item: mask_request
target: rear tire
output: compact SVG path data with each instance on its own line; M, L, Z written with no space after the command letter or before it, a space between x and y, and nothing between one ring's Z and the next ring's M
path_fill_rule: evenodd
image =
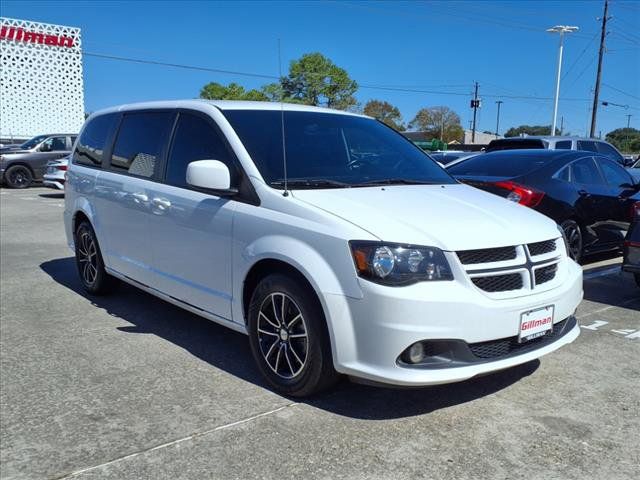
M573 220L566 220L560 225L565 235L566 240L568 244L569 254L573 260L579 263L583 255L583 238L581 229L578 223Z
M76 263L81 282L85 290L92 295L101 295L110 292L116 283L116 279L108 274L105 270L104 263L95 233L89 222L83 220L76 230L75 237L75 247Z
M305 397L331 387L340 377L333 367L331 348L325 318L320 304L314 292L300 282L281 274L272 274L263 279L258 285L252 295L248 313L248 324L250 345L253 356L261 373L274 390L286 395L296 397Z
M33 175L30 169L23 165L13 165L8 168L4 174L4 178L5 182L9 188L17 189L21 189L29 187L33 181Z

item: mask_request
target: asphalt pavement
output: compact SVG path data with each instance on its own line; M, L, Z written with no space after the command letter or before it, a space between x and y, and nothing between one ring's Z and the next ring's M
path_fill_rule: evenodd
M300 479L637 479L640 463L640 290L629 275L620 272L617 257L586 266L585 297L577 312L583 331L575 342L535 362L458 384L406 390L371 387L343 381L335 390L309 400L294 401L269 391L254 366L245 337L123 284L112 296L90 298L82 292L71 253L66 247L62 222L63 197L52 190L33 188L21 191L0 189L0 477L4 479Z

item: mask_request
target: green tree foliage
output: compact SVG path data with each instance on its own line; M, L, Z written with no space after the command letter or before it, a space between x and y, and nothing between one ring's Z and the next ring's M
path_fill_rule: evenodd
M351 79L345 70L337 66L329 59L319 53L304 54L299 60L292 61L290 65L289 74L281 80L286 98L290 98L308 105L325 106L331 108L346 110L356 105L357 101L354 95L358 87L357 83Z
M506 131L504 137L513 137L520 136L521 134L542 136L545 135L550 135L551 129L551 125L544 126L536 125L532 126L526 125L522 125L517 127L513 127ZM560 135L560 130L556 127L556 135Z
M606 134L605 140L613 145L621 151L626 152L640 152L640 130L633 128L618 128Z
M363 111L364 114L375 118L396 130L401 131L405 130L405 127L402 121L401 113L397 107L385 101L375 100L370 100L365 104Z
M448 107L444 106L437 106L423 108L419 110L414 118L409 124L410 129L425 131L430 137L437 138L447 143L456 140L461 140L464 134L463 128L461 124L460 117L452 110Z
M244 87L236 83L231 83L226 86L215 82L210 82L203 87L200 92L200 98L214 100L238 100L261 101L267 101L268 99L267 95L261 91L253 89L247 91Z

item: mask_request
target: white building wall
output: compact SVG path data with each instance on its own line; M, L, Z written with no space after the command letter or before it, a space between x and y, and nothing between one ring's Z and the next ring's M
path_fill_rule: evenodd
M81 35L79 28L6 18L0 18L0 138L28 138L38 134L55 133L77 133L84 122L84 104Z

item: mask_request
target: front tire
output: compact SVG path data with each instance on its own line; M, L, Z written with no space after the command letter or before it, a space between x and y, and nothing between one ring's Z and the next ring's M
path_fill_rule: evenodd
M312 290L287 276L279 274L273 274L263 279L252 294L248 315L249 338L252 353L260 371L272 388L281 393L295 397L305 397L319 392L334 384L339 376L334 369L325 318L318 300Z
M23 165L13 165L8 168L5 173L5 182L8 187L15 189L23 189L28 187L32 184L33 180L33 175L30 169Z
M572 259L579 263L583 255L583 241L582 232L578 223L573 220L567 220L561 223L561 227L565 235L566 240L568 244L569 254Z
M76 263L81 282L84 289L89 293L95 295L100 295L110 292L115 283L115 278L111 276L105 271L103 259L95 233L88 221L82 221L76 230L75 239L75 249Z

